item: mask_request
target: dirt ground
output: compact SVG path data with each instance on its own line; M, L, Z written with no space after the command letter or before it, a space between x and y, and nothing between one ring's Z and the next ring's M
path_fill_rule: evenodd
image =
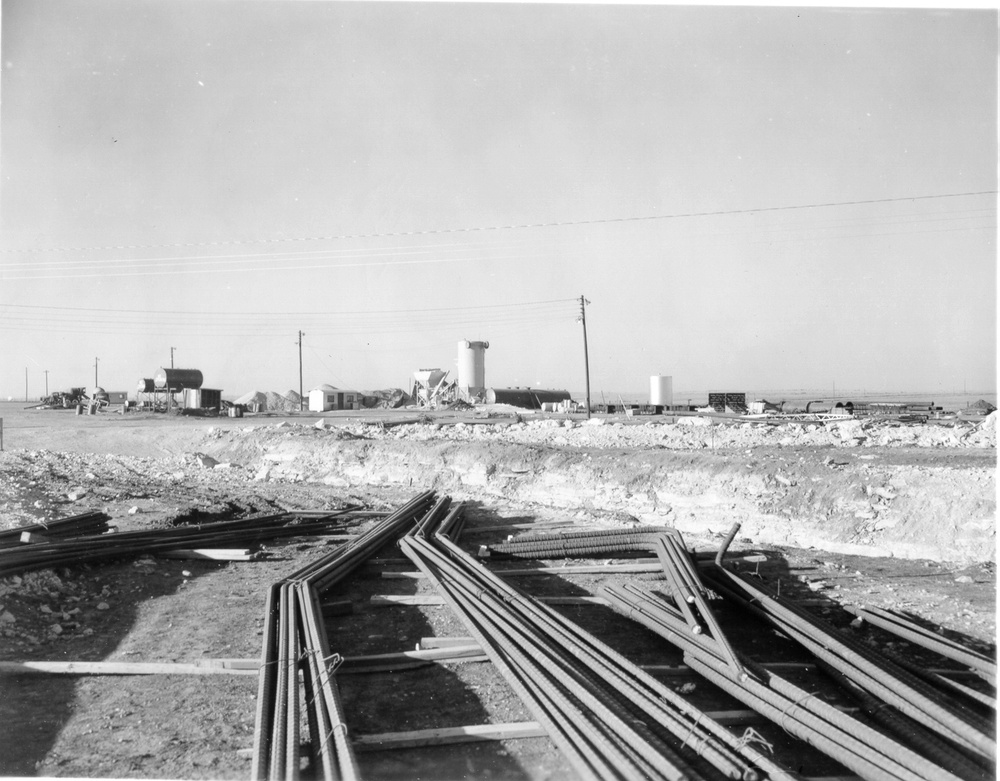
M121 531L154 528L186 517L226 517L286 509L331 509L353 504L389 511L427 488L467 503L468 525L461 542L468 551L522 532L654 524L676 526L691 549L714 551L734 522L742 525L730 552L766 558L740 565L811 599L826 618L878 646L919 659L918 651L869 627L851 631L844 605L874 606L900 611L981 652L995 654L995 416L976 423L914 425L842 423L768 425L700 419L566 419L499 408L430 416L412 411L210 419L135 415L74 416L71 412L5 410L4 449L0 454L0 526L9 527L101 509ZM0 660L179 662L259 658L266 588L339 544L323 538L295 538L268 545L257 561L230 563L146 557L37 572L0 581ZM257 688L255 675L1 675L0 774L132 778L245 778L249 773ZM488 662L452 662L378 673L346 672L338 676L350 728L355 737L407 730L532 720ZM329 599L351 598L352 613L327 619L332 649L345 656L412 650L425 637L463 637L469 633L445 606L377 606L371 596L434 593L421 579L383 577L383 571L414 569L390 548ZM368 779L455 778L563 779L572 776L545 737L455 746L358 753ZM602 607L585 606L560 609L640 664L680 665L680 651ZM604 583L655 578L652 574L518 576L515 584L532 594L593 595ZM756 722L788 766L809 776L836 774L826 759ZM707 684L684 677L669 680L708 711L734 707ZM779 654L775 637L745 632L746 653Z

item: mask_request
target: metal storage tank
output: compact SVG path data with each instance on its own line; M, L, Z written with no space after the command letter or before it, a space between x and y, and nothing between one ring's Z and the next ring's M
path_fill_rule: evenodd
M203 382L203 376L200 370L189 369L160 368L154 377L155 388L162 390L178 391L187 388L199 389Z
M154 392L155 387L153 378L143 378L138 381L137 388L137 392L142 393L150 393Z
M649 403L653 406L671 407L673 403L672 376L655 375L650 377L650 384Z
M463 340L458 342L458 386L459 390L469 395L476 395L482 393L485 389L485 368L484 361L485 351L490 346L488 341L473 341Z

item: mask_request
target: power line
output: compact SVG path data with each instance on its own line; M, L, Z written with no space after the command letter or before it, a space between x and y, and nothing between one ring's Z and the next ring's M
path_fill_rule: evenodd
M160 310L138 309L118 309L0 303L0 307L112 313L134 313L146 315L155 314L188 315L251 316L272 315L300 317L305 316L324 316L347 315L352 316L378 314L405 314L443 311L441 307L412 309L364 310L334 310L273 312L246 311L226 313L202 310ZM579 299L569 298L499 304L456 307L448 306L446 312L462 311L477 311L489 309L515 308L556 304L576 303Z
M561 227L730 215L852 206L966 197L997 194L996 190L842 201L751 208L605 218L484 226L474 226L403 231L350 234L338 234L308 237L290 237L142 245L115 245L92 247L66 247L11 249L0 250L4 254L26 252L71 252L199 247L235 246L284 243L419 236Z

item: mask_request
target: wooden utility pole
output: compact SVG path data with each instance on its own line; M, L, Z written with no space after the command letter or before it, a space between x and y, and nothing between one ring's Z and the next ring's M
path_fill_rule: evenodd
M172 370L174 367L174 352L176 348L171 346L169 349L170 349L171 358L170 359L170 363Z
M585 365L586 397L586 410L588 420L591 416L591 398L589 368L589 356L587 339L586 316L586 312L585 307L588 302L582 294L580 297L580 320L582 324Z
M25 403L29 402L28 401L28 367L25 367Z
M95 357L95 383L94 381L95 388L99 387L98 376L98 364L99 358Z
M302 367L302 339L303 333L300 329L298 332L299 365L299 378L300 408L300 412L304 410L303 401L303 383L302 376L303 378Z
M48 376L49 370L43 370L45 375L45 396L48 397Z

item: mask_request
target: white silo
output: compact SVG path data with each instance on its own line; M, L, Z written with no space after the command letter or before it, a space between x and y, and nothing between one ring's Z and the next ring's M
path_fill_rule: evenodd
M485 351L489 346L489 342L463 340L458 342L458 378L457 382L459 391L469 396L475 396L485 391Z
M650 377L650 385L649 402L651 406L661 406L665 408L673 406L672 376L655 375Z

